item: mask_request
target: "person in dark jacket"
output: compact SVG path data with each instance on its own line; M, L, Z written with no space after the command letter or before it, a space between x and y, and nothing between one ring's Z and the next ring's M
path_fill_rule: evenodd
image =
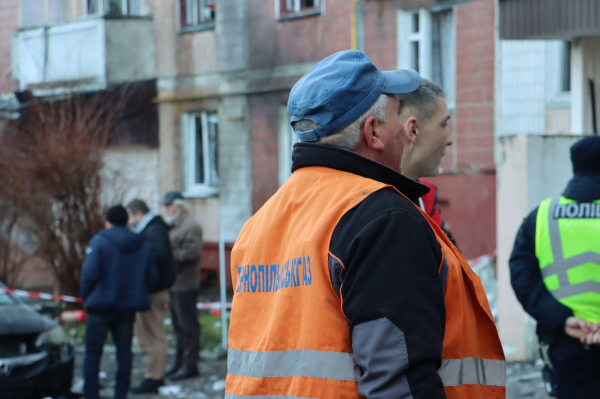
M104 344L109 330L117 350L117 362L118 366L115 390L115 399L125 399L129 390L132 362L131 344L133 335L133 326L136 312L150 309L150 289L157 283L157 275L152 251L149 244L140 236L126 229L128 216L124 207L118 205L109 209L106 215L106 228L95 235L90 242L82 272L80 291L87 314L85 344L86 349L84 364L84 398L89 399L99 399L98 373Z
M600 273L597 265L595 271L580 268L587 261L577 262L577 252L584 250L594 253L600 253L600 222L600 212L585 212L600 201L600 137L589 137L578 142L571 147L571 158L573 165L574 175L559 200L548 199L532 211L523 222L517 234L509 264L513 289L524 310L537 321L537 331L545 360L550 367L551 389L556 392L559 398L600 398L600 353L598 327L600 319L600 301L590 302L594 295L580 290L590 285L581 285L585 280L600 281ZM564 278L549 273L561 260L563 254L571 258L572 268L579 268L576 282L567 273L571 267L566 267ZM570 215L561 213L561 204L571 204L569 209L582 209ZM595 284L596 298L600 298L600 284ZM554 235L549 231L554 222L557 229ZM554 241L544 249L544 236L547 241ZM588 296L582 304L579 299L581 294ZM546 260L550 255L554 258L549 265ZM572 239L577 242L577 248L572 248ZM550 281L556 277L556 285Z
M139 199L135 199L127 205L131 226L133 231L143 236L150 245L153 251L158 274L158 281L151 291L151 310L136 313L135 332L142 350L146 356L148 367L144 380L139 385L132 388L132 393L157 393L159 387L163 385L167 359L167 338L164 325L169 299L169 289L175 281L174 261L169 236L169 228L160 215L152 213L145 202Z

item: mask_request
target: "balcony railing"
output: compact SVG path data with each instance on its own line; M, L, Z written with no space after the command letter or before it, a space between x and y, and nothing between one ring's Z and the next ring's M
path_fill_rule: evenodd
M150 79L154 77L154 60L152 22L150 18L144 17L115 16L100 14L47 26L23 28L14 35L12 52L14 77L19 80L20 88L40 91L81 90L94 90L103 89L113 84Z

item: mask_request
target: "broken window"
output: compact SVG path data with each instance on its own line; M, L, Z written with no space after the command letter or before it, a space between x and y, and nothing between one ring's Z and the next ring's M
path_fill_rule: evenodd
M89 15L98 14L121 15L141 15L141 0L85 0L85 14Z
M322 10L321 7L322 0L280 0L280 16L299 14L308 13Z
M216 7L216 0L180 0L180 6L181 26L182 28L205 25L214 24Z
M187 148L186 165L186 191L192 195L207 195L214 192L220 183L218 168L218 117L216 112L200 112L185 115L185 134L187 143L184 148Z
M455 43L454 12L452 8L439 9L434 11L424 8L414 11L400 11L398 23L398 68L417 70L425 78L431 80L444 91L449 108L454 108L456 71L456 56Z

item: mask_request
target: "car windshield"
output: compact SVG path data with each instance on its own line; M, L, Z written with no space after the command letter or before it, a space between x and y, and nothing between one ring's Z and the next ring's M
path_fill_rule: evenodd
M0 291L0 305L10 305L16 303L16 301L12 295ZM0 289L5 287L4 285L0 283Z
M1 292L0 293L0 305L3 305L14 304L15 302L11 295Z

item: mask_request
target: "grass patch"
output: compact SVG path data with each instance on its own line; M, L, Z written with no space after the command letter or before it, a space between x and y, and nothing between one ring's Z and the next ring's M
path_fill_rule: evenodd
M201 327L200 342L201 349L213 350L221 345L221 316L214 316L207 314L201 314L198 318ZM85 340L85 323L65 327L65 331L76 345L83 345ZM176 344L176 339L170 317L167 317L165 320L168 343L169 348L175 349ZM108 333L107 344L112 344L112 337Z

